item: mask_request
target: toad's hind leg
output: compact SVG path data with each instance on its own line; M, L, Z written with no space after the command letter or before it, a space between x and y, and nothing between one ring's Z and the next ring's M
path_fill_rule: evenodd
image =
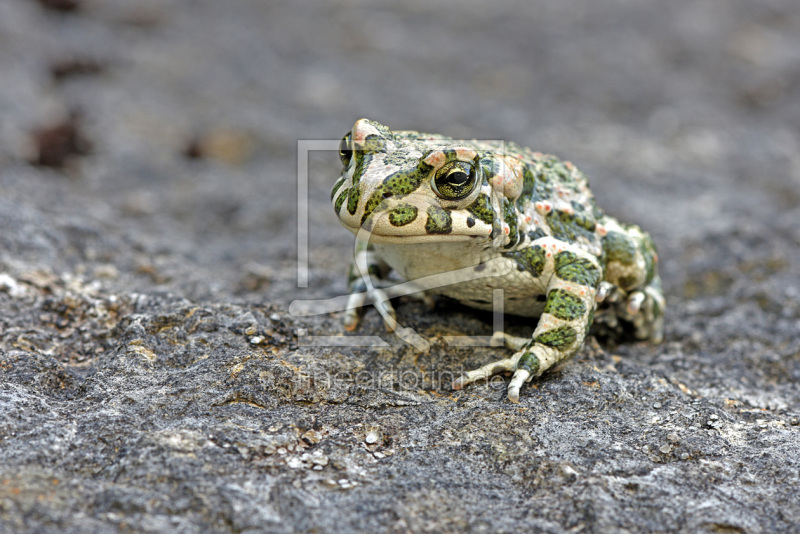
M608 294L598 310L597 321L613 328L617 327L617 322L621 321L620 329L636 340L646 340L652 343L660 343L663 339L663 317L665 301L658 272L658 256L651 237L635 225L623 225L607 217L603 224L607 232L602 241L606 266L604 284L610 284L614 287Z
M517 338L495 333L495 340L501 339L508 345L518 350L510 358L490 363L478 369L465 373L454 381L452 387L457 390L465 385L505 371L514 371L508 387L508 399L518 403L520 389L523 384L573 356L581 346L590 325L595 308L595 295L601 276L601 270L597 259L581 249L546 238L536 245L546 251L543 255L545 266L542 271L553 273L548 280L546 305L531 339L521 346Z

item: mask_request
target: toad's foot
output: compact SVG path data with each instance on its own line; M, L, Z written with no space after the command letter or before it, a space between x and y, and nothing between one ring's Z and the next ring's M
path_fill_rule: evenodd
M594 318L597 333L604 335L616 341L626 340L648 341L654 344L658 344L663 340L664 326L663 312L665 305L665 301L658 276L648 286L627 294L617 287L613 287L608 291L602 292L603 297Z
M354 331L358 326L363 309L366 304L371 303L381 315L384 319L388 330L393 330L396 324L395 316L396 316L395 310L389 301L390 296L383 289L373 288L369 290L350 293L346 306L343 322L346 331Z
M501 331L497 331L492 335L491 346L504 346L517 352L512 357L485 365L478 369L466 373L452 382L452 388L457 390L470 383L489 378L494 375L505 372L514 372L508 388L509 401L519 402L519 390L521 386L532 378L531 369L519 365L520 360L526 351L520 350L530 345L530 338L512 336Z
M659 285L650 285L642 290L632 293L628 298L622 318L629 321L634 326L634 337L638 340L646 340L654 344L662 343L664 332L664 323L663 312L665 305L665 300Z
M489 378L494 375L505 372L514 372L507 389L508 399L514 403L519 403L519 392L522 385L533 378L538 368L538 360L529 348L518 352L509 358L490 363L479 368L465 373L453 381L451 388L457 390L470 383ZM530 339L525 341L530 344ZM512 339L520 339L507 336Z
M354 292L349 295L343 320L345 331L354 331L358 325L365 306L371 303L384 319L388 331L394 331L397 326L395 308L390 304L389 299L405 296L423 301L429 309L435 308L435 301L432 296L428 295L421 291L409 294L408 282L402 285L394 284L390 285L389 281L382 281L381 287L366 288L366 284L360 283Z

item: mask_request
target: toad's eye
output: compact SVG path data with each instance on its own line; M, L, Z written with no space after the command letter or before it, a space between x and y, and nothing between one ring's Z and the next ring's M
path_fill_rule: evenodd
M460 200L468 196L474 189L477 183L477 175L474 164L458 161L439 169L431 183L433 191L440 197L444 199L453 201Z
M348 132L342 139L339 146L339 156L344 166L347 167L349 164L352 157L353 150L351 145L352 143L352 135Z

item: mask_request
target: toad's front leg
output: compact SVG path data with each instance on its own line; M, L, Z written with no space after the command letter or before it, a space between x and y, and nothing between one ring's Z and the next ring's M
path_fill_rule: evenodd
M553 273L547 286L547 299L544 311L533 334L533 338L520 348L513 338L503 336L507 343L518 351L509 358L488 364L478 369L466 373L454 381L452 387L457 390L469 383L484 379L501 372L509 371L514 373L508 387L508 399L513 402L519 402L519 390L524 383L572 357L580 348L591 324L596 304L595 298L598 285L601 278L601 270L596 258L577 248L568 247L548 257L549 268L544 271Z
M371 246L366 242L357 240L355 246L354 257L348 271L348 289L350 294L347 303L344 318L345 331L354 331L358 325L363 308L368 302L372 302L383 316L393 321L395 313L389 301L390 296L384 291L385 287L391 285L386 278L390 270L389 266L379 258Z
M387 278L391 269L377 254L372 246L362 241L357 241L355 251L354 259L348 270L348 283L349 295L346 305L343 323L346 331L354 331L360 322L360 318L364 306L371 302L382 316L389 331L396 330L395 310L388 299L409 295L408 289L410 283L399 285ZM429 308L433 308L434 302L432 297L421 292L409 294L423 301Z

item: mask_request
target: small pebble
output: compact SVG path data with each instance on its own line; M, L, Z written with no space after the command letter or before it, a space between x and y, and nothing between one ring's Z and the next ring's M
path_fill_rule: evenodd
M679 436L675 433L671 433L667 435L667 440L672 443L678 443L680 440Z
M373 444L377 443L379 439L378 433L374 431L370 431L365 437L365 442L370 445Z
M560 473L562 477L569 480L573 480L577 478L578 474L576 470L569 465L565 463L561 463L558 467Z
M255 336L250 338L249 342L254 345L257 345L263 342L264 341L264 337L260 336Z
M311 456L311 461L312 463L321 467L327 465L329 460L327 456L326 456L320 451L315 451Z
M11 297L15 297L14 298L23 296L26 292L23 286L21 286L10 276L4 273L0 274L0 291L7 291Z
M792 417L789 422L789 424L793 426L797 426L800 425L800 419L796 417Z
M654 409L660 409L662 406L663 405L659 402L656 402L652 405Z
M664 454L667 454L672 451L670 446L665 444L660 447L659 446L659 451Z

